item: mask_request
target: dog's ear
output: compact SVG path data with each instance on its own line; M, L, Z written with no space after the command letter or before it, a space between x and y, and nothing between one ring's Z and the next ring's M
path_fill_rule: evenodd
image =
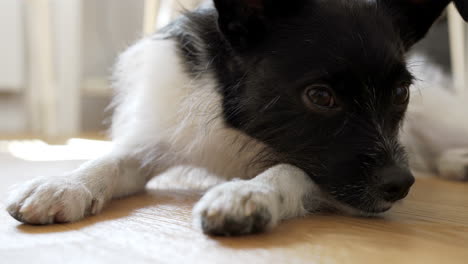
M395 24L398 29L406 49L408 49L425 36L435 21L440 17L444 10L451 1L452 0L377 0L379 7L383 7L394 18ZM463 18L466 20L468 19L468 0L453 0Z
M293 15L294 13L302 8L306 0L222 0L213 0L218 13L218 24L221 31L234 48L239 49L245 48L255 43L265 35L276 19L285 16Z
M468 22L468 0L455 0L455 5L460 13L464 20Z

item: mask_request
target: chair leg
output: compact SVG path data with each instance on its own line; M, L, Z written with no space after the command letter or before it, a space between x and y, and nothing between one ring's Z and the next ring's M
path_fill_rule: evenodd
M159 11L160 5L161 0L145 0L144 10L143 31L143 35L146 36L150 35L155 31L156 27L156 23Z
M467 55L468 55L465 51L465 33L466 27L464 22L452 4L449 8L448 12L449 32L450 45L452 66L454 85L457 93L462 94L466 91L465 87L468 83L467 78L465 75L467 69L466 65L467 61Z

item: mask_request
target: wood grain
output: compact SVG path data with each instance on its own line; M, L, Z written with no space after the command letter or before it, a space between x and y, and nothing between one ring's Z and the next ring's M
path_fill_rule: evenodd
M333 215L315 215L283 222L280 226L269 233L245 237L227 238L215 238L206 236L192 226L191 208L201 195L199 191L180 189L176 185L153 183L144 194L112 202L102 214L71 224L44 226L21 225L4 211L5 193L9 185L40 175L55 174L73 168L81 162L27 162L18 160L6 155L0 155L0 259L2 263L289 263L468 263L468 184L448 182L432 178L419 178L407 200L382 217L376 218L357 218Z

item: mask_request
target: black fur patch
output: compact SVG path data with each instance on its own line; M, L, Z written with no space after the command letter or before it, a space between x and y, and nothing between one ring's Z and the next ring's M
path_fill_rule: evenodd
M442 11L441 5L428 5L435 9L427 10L419 15L417 5L396 5L402 1L377 1L378 4L366 1L341 1L341 0L319 1L319 0L294 1L297 6L283 10L276 0L258 0L253 4L239 1L216 0L220 13L213 8L201 9L187 14L166 29L172 37L178 40L182 57L186 60L187 72L195 77L207 72L214 74L223 99L223 117L227 125L265 143L276 155L264 156L268 163L289 163L303 169L325 191L329 192L336 200L364 211L379 212L378 204L382 201L379 170L386 167L398 167L407 170L408 165L404 149L398 143L398 133L407 105L395 105L395 93L399 87L406 86L413 80L406 66L405 53L418 40L424 36L430 26ZM326 85L332 90L336 100L339 103L340 111L314 111L307 107L303 100L304 90L311 85ZM401 14L417 16L419 23L409 24L414 19L402 19ZM424 12L429 12L431 16L424 16ZM231 5L234 9L227 8L226 5Z

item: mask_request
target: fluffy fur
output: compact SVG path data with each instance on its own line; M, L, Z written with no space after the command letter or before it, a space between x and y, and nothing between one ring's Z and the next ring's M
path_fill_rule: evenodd
M413 74L419 79L412 88L412 99L401 134L401 140L409 154L411 167L416 170L432 173L451 180L468 180L468 126L466 102L468 99L466 95L456 93L451 80L444 72L425 57L420 55L413 55L409 61Z
M195 223L207 233L218 235L236 235L253 233L273 227L281 220L325 208L356 214L373 214L385 211L407 194L413 178L407 167L405 151L398 141L398 134L407 104L395 104L395 89L409 83L412 78L406 67L404 55L411 45L424 35L445 5L430 6L414 28L402 16L412 12L404 1L292 1L285 5L283 1L215 0L216 9L211 6L185 15L154 36L141 40L122 54L115 67L114 86L116 90L112 130L113 150L103 157L86 163L76 170L61 177L38 178L19 186L12 192L8 204L8 212L19 221L36 224L77 221L86 215L99 213L108 200L142 191L149 180L174 166L183 165L202 168L224 179L241 178L212 188L194 208ZM303 93L311 86L326 83L340 102L340 109L322 109L308 102Z

